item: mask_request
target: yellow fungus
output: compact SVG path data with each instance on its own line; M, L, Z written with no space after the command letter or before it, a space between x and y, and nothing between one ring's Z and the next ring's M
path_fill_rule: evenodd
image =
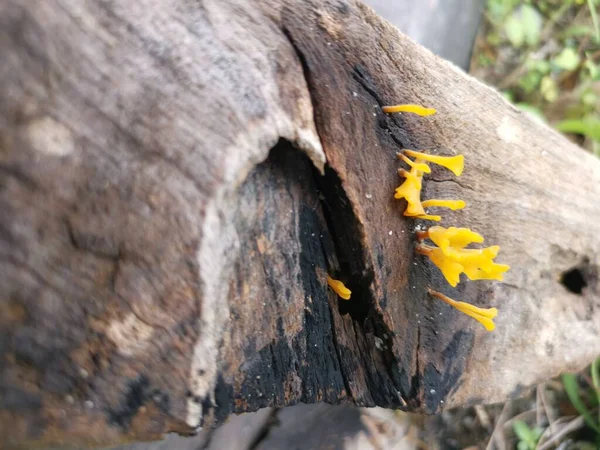
M398 174L406 179L404 183L395 190L395 199L405 199L407 202L407 206L404 212L405 216L426 220L441 221L441 216L437 215L430 215L425 212L425 207L434 206L447 207L454 210L464 208L466 204L461 200L428 200L421 202L421 195L423 174L430 170L428 166L418 159L414 161L409 160L406 156L399 154L399 157L407 162L411 167L410 172L400 168Z
M429 294L447 303L463 313L473 318L481 323L487 331L492 331L495 329L495 325L492 319L496 317L498 312L496 308L489 308L485 309L477 307L468 303L454 300L438 292L431 289L428 289Z
M420 116L427 116L435 114L436 110L432 108L427 108L419 105L411 104L399 104L401 105L385 106L382 108L385 113L406 112L412 113L416 114Z
M327 283L339 297L345 300L349 300L351 296L351 291L345 286L343 282L333 279L327 274Z
M422 173L413 167L410 172L403 169L399 170L400 175L406 178L403 184L395 189L395 198L400 199L404 198L407 202L407 207L404 213L405 216L419 216L427 214L422 206L420 198L422 185Z
M460 274L464 271L464 267L459 263L445 255L441 249L437 247L432 247L421 244L416 247L416 253L427 256L436 267L438 267L449 284L454 288L460 281Z
M397 154L398 158L405 162L407 164L412 168L414 168L419 171L424 173L428 173L432 172L428 165L423 163L410 160L407 156L402 153L398 152Z
M424 153L406 149L402 152L411 157L425 161L431 162L435 164L440 165L448 169L458 176L462 174L464 167L464 155L451 156L445 156L431 155Z
M485 240L482 236L467 228L459 228L451 227L447 229L436 225L425 232L417 232L417 238L420 242L427 238L433 241L438 247L434 247L421 243L416 248L417 253L428 256L432 263L438 267L450 285L454 287L460 282L460 274L464 273L470 280L480 280L485 279L502 281L504 273L509 270L511 266L495 263L494 259L498 254L500 247L496 246L477 249L463 248L472 243L480 243Z
M422 201L422 205L424 208L433 207L443 207L448 208L452 210L456 210L465 208L466 204L463 200L449 200L431 199L429 200Z
M510 269L510 265L499 264L492 262L490 266L486 271L478 267L470 265L464 265L464 271L467 276L470 280L480 280L484 279L493 280L503 281L503 274Z
M461 228L453 227L445 228L437 226L435 227L430 227L425 233L425 237L430 239L446 253L450 247L459 248L461 249L472 243L484 243L484 237L468 228Z

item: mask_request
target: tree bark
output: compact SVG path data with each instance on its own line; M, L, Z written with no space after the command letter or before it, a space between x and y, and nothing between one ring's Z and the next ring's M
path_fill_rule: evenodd
M413 43L356 0L136 1L49 0L42 2L4 1L0 6L0 212L0 432L9 448L60 445L91 446L159 437L166 432L192 433L200 426L211 426L236 413L303 402L348 402L433 413L447 407L501 401L546 378L585 366L600 352L599 326L600 162L506 102L500 95ZM414 253L415 222L402 216L404 204L391 195L399 183L397 153L401 148L427 149L438 154L465 154L466 172L458 179L436 170L424 185L425 198L463 198L468 209L445 214L443 225L468 226L502 247L498 261L513 266L503 282L463 282L450 290L436 268ZM429 287L470 303L498 307L497 331L489 334L465 316L426 294ZM431 118L381 113L383 104L418 103L438 109ZM354 294L343 302L326 286L327 273L345 281Z

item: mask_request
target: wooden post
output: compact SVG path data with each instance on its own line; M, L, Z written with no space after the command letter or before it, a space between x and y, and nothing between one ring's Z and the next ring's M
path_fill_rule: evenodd
M210 426L236 413L303 402L350 402L433 413L447 407L501 401L546 378L587 365L599 352L600 162L506 102L500 95L413 43L356 0L278 0L101 2L90 0L4 1L0 9L0 333L0 434L10 448L55 445L93 446L159 437L166 432L192 433L200 426ZM403 148L425 149L436 154L464 154L467 166L460 179L436 169L424 182L424 198L464 198L468 208L445 214L443 225L468 226L502 248L497 260L513 267L503 282L463 282L451 290L433 265L414 253L415 222L402 216L404 202L392 199L399 182L396 152ZM488 333L480 325L426 293L430 287L457 299L499 309L496 332ZM434 117L383 114L382 105L413 102L438 109ZM327 273L344 281L354 294L343 302L326 286Z

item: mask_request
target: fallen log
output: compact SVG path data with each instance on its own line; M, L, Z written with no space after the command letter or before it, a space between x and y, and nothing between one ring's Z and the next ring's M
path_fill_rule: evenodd
M89 446L158 438L168 432L188 433L222 422L231 414L298 403L343 402L431 413L450 407L504 400L543 379L587 365L600 351L599 326L600 201L600 162L506 102L500 95L413 43L358 1L159 1L113 2L62 0L27 2L7 0L0 7L0 46L3 56L0 81L0 388L0 431L8 447ZM396 152L404 147L465 156L465 173L458 179L436 169L424 182L424 198L464 198L467 209L444 214L444 224L471 228L502 248L498 259L512 267L503 282L465 281L452 290L431 262L414 254L415 222L403 216L404 202L392 198L399 180ZM499 308L493 333L426 293L431 288L476 305ZM431 117L382 113L382 105L414 102L438 109ZM343 280L353 292L350 300L342 301L327 286L327 274Z

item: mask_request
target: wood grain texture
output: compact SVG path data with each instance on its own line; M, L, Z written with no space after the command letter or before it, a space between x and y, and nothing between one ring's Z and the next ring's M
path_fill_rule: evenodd
M167 432L191 433L199 426L213 426L231 414L303 402L344 402L432 413L451 406L500 401L545 378L584 366L600 352L599 328L600 202L600 162L506 103L501 96L422 49L357 1L154 1L125 2L58 0L25 3L9 0L0 5L0 48L6 56L0 69L0 348L0 431L9 446L94 445L157 438ZM464 282L452 291L429 262L413 254L415 223L402 217L404 205L391 197L398 183L396 151L405 147L466 156L466 171L459 180L438 169L425 182L425 198L463 198L468 209L445 214L444 225L469 226L502 248L497 261L513 266L504 283ZM428 286L474 304L499 307L496 332L488 333L458 312L426 295ZM437 116L383 115L382 104L415 103L436 107ZM327 272L344 281L353 290L352 300L343 303L326 287ZM587 284L579 295L566 289L560 278L571 269Z

